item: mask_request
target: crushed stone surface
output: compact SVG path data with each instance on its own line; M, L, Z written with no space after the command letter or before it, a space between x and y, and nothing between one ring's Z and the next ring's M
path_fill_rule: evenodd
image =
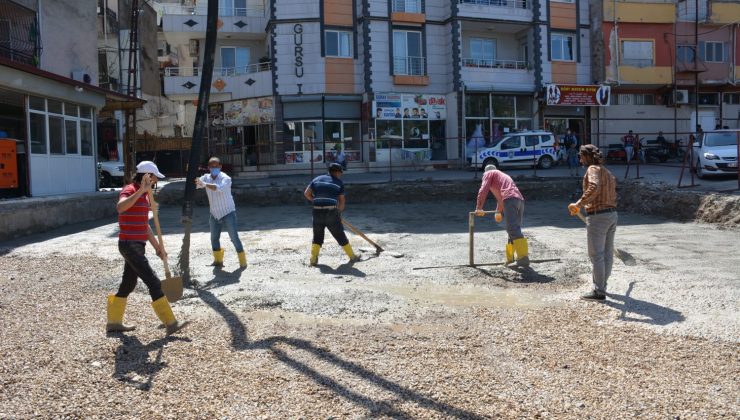
M530 239L530 258L551 261L535 264L529 270L500 266L468 267L468 203L447 202L349 206L344 216L388 251L379 254L359 237L348 234L362 261L351 265L328 233L318 267L307 266L311 232L309 207L239 207L239 230L251 265L239 271L236 255L225 233L226 267L212 268L206 208L197 208L191 243L191 272L198 285L172 306L177 316L192 322L183 333L165 339L142 283L129 298L125 321L138 327L133 333L105 336L105 295L116 290L124 264L117 250L116 223L102 222L0 244L0 417L187 418L494 418L498 417L607 418L704 418L735 417L739 411L740 272L735 251L740 232L620 212L616 246L636 258L634 266L615 261L606 304L578 301L578 296L589 289L590 271L582 222L567 216L564 202L527 201L524 232ZM503 226L481 218L476 219L475 256L477 264L501 262L506 236ZM182 239L178 207L162 207L161 216L171 263L175 263ZM149 250L150 260L156 272L163 273L162 265Z

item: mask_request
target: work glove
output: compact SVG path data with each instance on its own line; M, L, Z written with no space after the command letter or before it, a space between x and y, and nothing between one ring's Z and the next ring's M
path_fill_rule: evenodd
M568 209L571 216L575 216L580 212L580 208L576 203L572 203L568 205Z
M499 212L496 212L494 216L495 220L497 223L501 223L503 219L503 213Z
M477 209L475 211L475 215L481 217L485 216L485 212L483 210Z

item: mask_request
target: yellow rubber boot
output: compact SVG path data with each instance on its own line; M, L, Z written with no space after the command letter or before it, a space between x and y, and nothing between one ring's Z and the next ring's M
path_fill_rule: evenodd
M516 261L517 265L522 266L529 266L530 262L528 256L528 244L526 238L520 238L513 241L513 245L516 255Z
M106 332L131 331L136 328L133 326L125 326L123 323L123 318L127 301L126 298L117 297L114 295L109 295L107 298L107 317Z
M507 243L506 246L505 252L506 258L505 262L506 264L510 264L514 262L514 248L512 243Z
M186 326L188 322L181 323L177 321L173 313L170 305L166 297L164 296L152 302L152 308L158 317L166 327L167 333L168 336L178 331Z
M220 250L213 251L214 260L212 264L210 265L215 266L223 266L224 254L224 250L222 249L218 249Z
M238 256L240 268L246 268L248 264L247 263L246 252L244 251L238 253Z
M346 253L350 260L350 262L354 262L359 260L359 258L355 255L351 246L352 245L348 243L342 247L345 253Z
M321 249L321 245L316 244L312 244L311 250L310 263L311 266L316 266L318 263L318 257Z

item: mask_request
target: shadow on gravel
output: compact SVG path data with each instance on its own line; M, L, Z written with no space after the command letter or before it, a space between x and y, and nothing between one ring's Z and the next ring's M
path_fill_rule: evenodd
M620 320L634 322L639 322L662 326L677 322L681 322L686 319L681 313L675 310L649 302L629 297L636 282L631 282L625 295L621 295L606 293L609 298L619 301L619 303L610 300L604 301L605 305L621 310ZM629 316L630 313L640 316L641 317Z
M336 269L324 264L317 264L316 266L322 274L345 275L362 278L366 277L366 274L360 270L354 267L354 264L350 262L339 265Z
M247 268L239 268L231 272L223 270L222 267L215 266L212 271L214 278L201 287L202 289L207 290L239 283L241 275Z
M145 346L136 336L131 336L120 333L109 333L109 336L118 338L121 342L115 353L115 369L112 377L137 389L143 391L150 391L156 374L168 365L162 361L164 346L168 343L176 341L181 341L190 342L191 340L187 338L172 336L152 341ZM157 349L157 354L154 361L150 361L149 352Z
M396 408L387 401L365 396L342 384L327 374L321 372L306 363L291 356L285 348L287 346L294 350L307 352L318 361L329 363L379 388L396 395L398 400L412 402L424 408L436 411L444 417L475 419L483 419L483 416L428 397L416 391L393 382L357 363L345 359L333 354L327 349L319 347L307 340L281 336L275 336L250 343L246 328L237 315L227 307L213 294L205 290L196 290L200 298L224 319L231 331L233 348L238 351L255 350L269 350L275 358L302 375L340 396L367 409L369 417L384 416L402 419L409 419L414 417Z
M505 280L517 283L541 283L541 284L553 282L557 278L537 272L532 266L526 267L522 267L514 265L508 265L507 269L519 274L516 276L505 276Z

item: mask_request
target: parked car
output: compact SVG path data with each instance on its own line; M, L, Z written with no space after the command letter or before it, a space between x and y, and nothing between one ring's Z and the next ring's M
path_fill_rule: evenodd
M123 186L124 174L124 167L123 162L117 161L103 161L98 163L98 170L101 188L118 187Z
M551 132L541 131L526 131L507 134L492 145L472 153L468 158L471 167L484 169L487 164L493 164L499 167L524 166L537 166L544 169L550 168L555 161L556 155L554 147L555 139Z
M736 129L727 129L723 130L714 130L704 132L697 142L693 143L693 154L694 158L693 167L696 173L699 178L704 178L709 175L713 175L729 173L737 173L738 169L738 139L740 135L740 130Z

